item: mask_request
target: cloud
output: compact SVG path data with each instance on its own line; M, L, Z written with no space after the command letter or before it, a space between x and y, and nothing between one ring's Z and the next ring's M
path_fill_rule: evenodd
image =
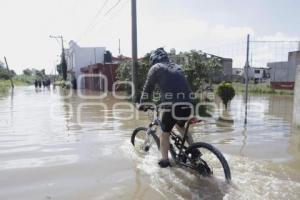
M258 36L253 38L252 41L253 41L250 46L251 53L253 66L260 67L266 67L268 62L278 62L287 61L288 59L288 54L289 52L299 50L299 37L289 36L281 32L278 32L272 35L260 36Z
M0 21L7 27L2 32L0 51L1 56L5 55L9 58L10 65L20 72L27 67L46 68L48 73L53 70L57 59L57 54L60 54L60 48L56 41L49 38L49 34L60 34L64 35L66 40L76 40L84 31L99 8L104 3L96 0L84 1L78 1L68 0L62 6L59 0L47 1L35 5L33 0L29 3L24 3L24 7L17 7L19 12L11 12L15 7L16 1L6 1L7 5L2 14L0 13L0 19L8 19ZM164 9L160 9L157 13L152 11L156 8L156 4L151 1L146 1L139 7L138 18L138 46L139 56L143 56L146 53L158 47L165 46L167 50L174 47L178 52L194 49L203 50L221 56L234 58L234 66L239 67L243 66L245 62L246 48L246 38L247 34L251 34L252 39L256 38L262 40L299 40L299 37L292 37L283 33L277 33L269 35L258 35L253 27L245 26L241 24L236 26L232 26L221 24L215 24L201 18L199 14L187 13L183 14L171 7L166 14ZM103 46L112 51L114 56L118 54L118 39L121 38L121 50L124 55L131 56L131 25L130 2L122 1L119 7L108 15L104 17L102 16L97 19L94 28L88 32L80 43L80 46ZM265 53L256 54L263 58L255 57L258 59L266 59ZM113 1L109 3L105 9L109 9L113 5ZM268 52L269 48L256 51Z
M280 32L278 32L272 35L258 36L256 37L258 38L254 38L254 40L271 41L300 41L300 37L298 35L297 37L293 36L289 36L284 33Z
M151 49L156 48L162 46L166 46L169 48L175 48L179 50L204 49L213 46L221 46L222 44L231 43L242 40L245 40L247 33L253 34L254 30L249 27L229 27L222 25L212 25L207 22L194 19L181 19L177 20L175 19L171 21L147 21L142 23L140 28L139 37L141 52L145 53Z

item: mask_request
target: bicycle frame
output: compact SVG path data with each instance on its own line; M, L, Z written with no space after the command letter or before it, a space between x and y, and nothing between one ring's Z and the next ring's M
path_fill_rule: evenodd
M188 139L189 136L188 133L191 123L192 124L204 121L196 117L191 117L193 118L188 119L185 125L184 133L182 135L177 133L172 130L170 133L171 139L173 141L170 145L170 152L176 164L189 168L196 171L202 175L209 176L213 174L213 170L205 158L203 159L201 151L197 150L196 152L193 150L200 148L206 149L215 155L222 165L224 172L226 180L229 181L231 180L230 168L226 160L220 151L210 144L203 142L198 142L191 144L185 145L185 143ZM147 137L153 137L156 141L156 143L160 149L159 140L156 133L158 125L162 129L162 122L160 118L160 109L157 107L151 107L143 111L152 110L153 112L153 117L150 122L148 128L138 127L143 129L140 130L146 130ZM137 132L134 131L131 140L133 141ZM216 124L214 123L209 123L205 120L205 124ZM149 151L146 148L145 151ZM131 143L134 145L134 142Z
M154 130L151 128L154 126L160 126L158 127L162 128L162 123L160 119L159 120L160 111L158 106L156 106L154 110L155 110L155 116L153 120L148 126L150 130ZM190 124L190 120L188 120L186 124L187 124L185 128L185 130L179 150L179 154L177 155L182 155L184 146L185 141L186 142L188 135L187 135L189 127L191 123ZM176 137L180 137L172 131L170 133L172 136L172 134Z

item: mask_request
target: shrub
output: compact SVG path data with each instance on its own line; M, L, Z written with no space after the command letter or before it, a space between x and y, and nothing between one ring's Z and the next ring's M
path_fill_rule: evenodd
M218 87L217 92L217 94L221 99L226 109L227 109L228 103L229 102L233 99L235 95L235 91L231 83L222 82Z

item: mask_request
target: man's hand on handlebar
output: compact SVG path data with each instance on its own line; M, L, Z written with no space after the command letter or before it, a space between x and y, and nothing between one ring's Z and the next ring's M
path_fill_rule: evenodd
M138 104L136 105L138 110L141 111L146 111L145 105L141 104Z
M148 110L155 110L155 107L151 106L153 105L141 104L136 104L136 106L139 111L143 111L146 112Z

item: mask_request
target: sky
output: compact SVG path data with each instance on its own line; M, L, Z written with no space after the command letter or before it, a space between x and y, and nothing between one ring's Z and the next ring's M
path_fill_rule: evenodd
M247 33L251 35L251 40L300 40L300 0L253 0L249 1L233 0L212 0L208 1L200 0L137 0L138 40L138 53L139 57L156 48L163 47L167 50L175 48L177 52L194 49L207 51L226 56L238 53L241 61L244 54ZM65 47L68 47L68 41L73 40L83 47L105 47L115 55L118 55L118 40L121 39L121 54L131 56L131 0L5 0L0 0L1 4L0 13L0 60L3 61L3 57L6 56L9 66L20 74L24 68L46 69L46 73L53 73L55 65L59 62L61 49L60 43L54 39L50 38L49 35L63 35Z

